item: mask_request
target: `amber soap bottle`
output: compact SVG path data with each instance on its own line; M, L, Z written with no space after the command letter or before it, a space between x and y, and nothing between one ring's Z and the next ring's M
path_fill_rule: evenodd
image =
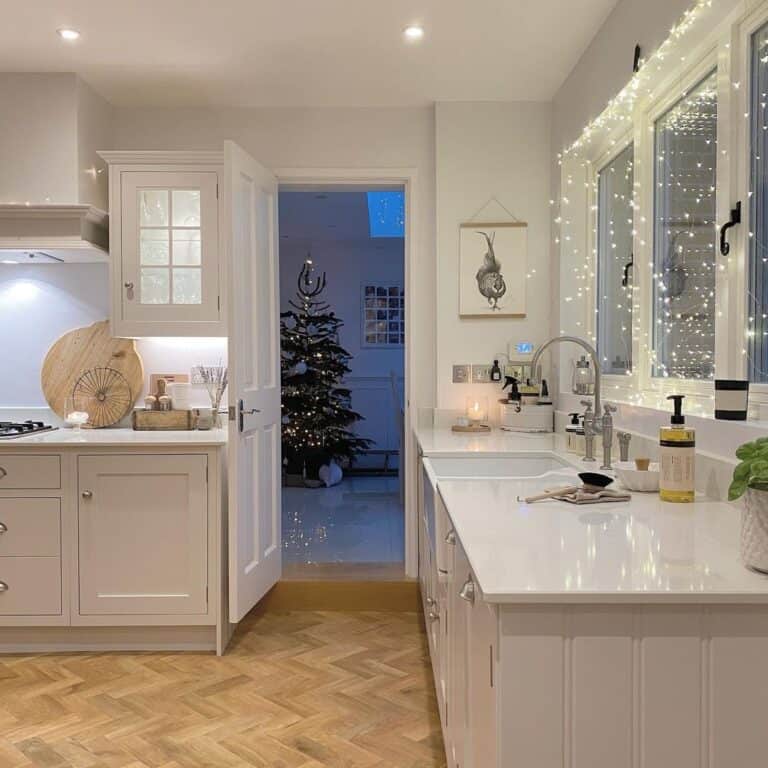
M671 395L666 399L674 401L674 410L670 420L670 426L660 428L660 474L659 487L660 498L665 501L687 503L693 502L695 498L695 430L686 428L682 408L683 395Z

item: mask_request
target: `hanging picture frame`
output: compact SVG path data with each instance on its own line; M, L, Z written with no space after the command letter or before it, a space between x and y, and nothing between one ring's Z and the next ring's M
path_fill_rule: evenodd
M481 222L471 221L460 225L459 261L459 313L461 317L526 317L527 223L518 221L500 222Z

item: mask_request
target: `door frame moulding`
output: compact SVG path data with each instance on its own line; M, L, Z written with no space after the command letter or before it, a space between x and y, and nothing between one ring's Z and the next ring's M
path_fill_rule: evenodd
M414 336L412 332L412 298L415 294L415 258L417 238L417 171L413 168L338 168L279 168L272 170L277 177L279 186L314 185L321 187L399 186L403 188L405 195L404 280L405 289L404 410L404 443L399 461L400 470L405 472L405 543L405 575L410 578L416 578L418 574L418 531L416 465L414 459L417 455L416 443L412 428L416 423L412 405L416 403L414 378L412 374L415 361Z

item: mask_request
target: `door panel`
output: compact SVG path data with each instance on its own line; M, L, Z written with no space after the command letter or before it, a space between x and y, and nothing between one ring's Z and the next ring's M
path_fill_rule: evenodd
M277 262L277 183L275 177L233 142L225 142L225 205L230 217L228 237L229 311L229 359L232 407L228 448L230 455L229 492L229 548L230 622L239 621L279 579L281 572L281 485L278 267Z
M200 455L106 455L78 457L78 526L80 613L84 615L107 614L207 614L207 457Z

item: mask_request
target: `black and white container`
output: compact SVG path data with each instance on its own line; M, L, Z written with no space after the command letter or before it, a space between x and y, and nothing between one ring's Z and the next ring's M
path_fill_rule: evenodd
M722 420L747 420L749 382L745 380L715 379L715 418Z

